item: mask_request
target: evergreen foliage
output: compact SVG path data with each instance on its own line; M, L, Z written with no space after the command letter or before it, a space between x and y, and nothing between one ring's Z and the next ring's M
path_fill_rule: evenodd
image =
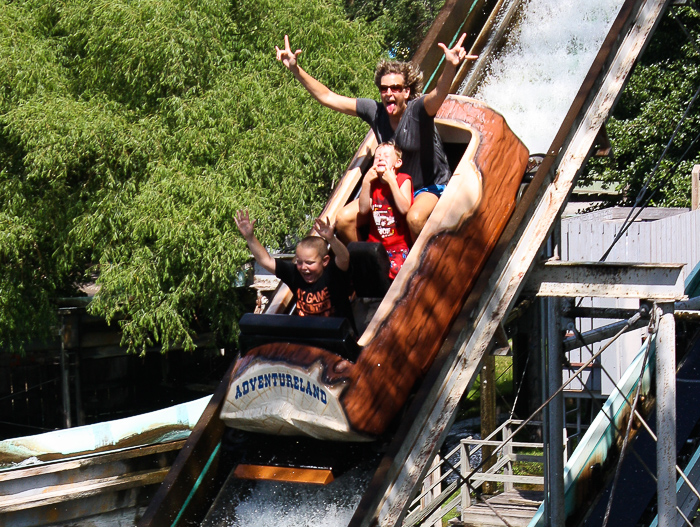
M234 287L236 272L250 256L233 223L234 211L247 206L258 222L256 231L264 245L279 247L286 236L306 232L367 129L360 120L340 115L319 106L275 59L274 48L288 31L292 44L305 49L300 58L305 68L334 90L350 96L375 96L372 78L383 40L364 23L348 21L342 3L330 1L124 0L20 0L0 5L0 349L18 350L26 340L48 335L55 316L55 298L76 295L77 287L96 278L101 289L90 306L91 312L122 325L125 345L137 352L152 344L193 348L193 331L214 331L223 340L233 339L240 308Z
M445 0L346 0L346 10L349 16L353 19L365 20L374 24L384 36L383 45L399 60L409 60L424 38L433 20L443 5Z
M700 87L700 13L692 7L671 7L658 28L629 81L607 127L613 149L613 158L591 160L582 183L601 180L607 188L615 188L623 193L614 204L632 206L645 181L654 169L691 100ZM700 163L700 141L692 144L700 129L700 96L695 102L652 181L648 192L655 191L649 205L673 207L690 207L691 191L690 173L694 164ZM690 148L683 161L681 156Z

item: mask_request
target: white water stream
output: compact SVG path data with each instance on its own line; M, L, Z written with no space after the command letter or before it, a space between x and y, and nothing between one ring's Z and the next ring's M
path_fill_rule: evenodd
M264 481L256 482L248 495L244 497L240 497L240 490L232 490L229 497L219 504L220 509L204 522L203 527L268 527L272 526L289 527L339 527L348 525L372 474L369 469L353 469L328 485L324 486Z
M483 100L503 115L510 126L532 153L545 153L550 146L601 45L622 5L622 0L528 0L523 2L511 25L506 44L493 56L485 57L487 74L474 94L465 94Z

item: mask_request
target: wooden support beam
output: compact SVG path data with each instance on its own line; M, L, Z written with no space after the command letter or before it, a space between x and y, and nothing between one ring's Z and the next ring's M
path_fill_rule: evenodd
M677 514L676 509L677 502L676 489L676 347L675 321L673 315L673 303L664 303L657 306L658 325L656 343L656 409L657 429L656 458L658 527L675 527Z
M549 261L542 265L535 267L525 287L525 293L533 293L539 296L582 297L634 298L665 301L676 301L685 299L682 271L685 264L648 264L617 262L573 262Z
M480 403L481 427L481 437L488 437L497 427L495 372L495 357L489 354L484 357L480 378L480 386L481 390ZM491 455L495 452L493 447L484 445L482 448L482 457L485 461L482 469L485 471L495 465L496 457ZM482 489L485 494L495 494L497 487L494 483L484 482Z

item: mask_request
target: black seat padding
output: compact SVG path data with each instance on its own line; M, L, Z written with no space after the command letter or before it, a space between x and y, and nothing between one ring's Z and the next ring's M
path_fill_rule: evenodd
M365 242L353 242L347 245L350 257L353 284L355 291L359 297L368 298L383 298L391 285L392 281L389 277L390 264L386 250L381 243Z
M350 360L355 361L360 350L350 321L346 318L330 317L304 317L292 315L258 315L249 313L243 315L239 322L241 332L239 342L242 355L257 346L274 342L286 342L309 345L324 349Z

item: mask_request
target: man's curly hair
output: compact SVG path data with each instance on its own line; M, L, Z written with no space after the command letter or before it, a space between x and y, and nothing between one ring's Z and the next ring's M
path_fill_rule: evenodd
M378 64L375 71L374 81L378 89L380 89L381 83L381 79L384 75L393 74L399 74L403 76L405 86L410 88L409 100L412 100L420 96L423 88L423 73L416 65L410 62L402 62L383 59Z

